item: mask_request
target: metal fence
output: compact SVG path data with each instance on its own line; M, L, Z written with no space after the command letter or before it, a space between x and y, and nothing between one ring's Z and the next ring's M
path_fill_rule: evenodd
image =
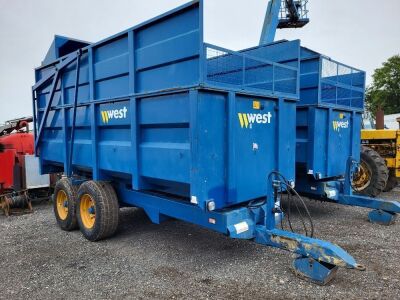
M280 93L298 97L298 70L297 68L273 62L241 53L232 51L209 44L205 44L206 62L206 78L208 82L234 86L241 89L256 89L270 92L273 94Z
M321 56L321 77L320 92L321 102L323 103L336 104L334 105L364 109L365 82L365 72L359 70L337 62Z

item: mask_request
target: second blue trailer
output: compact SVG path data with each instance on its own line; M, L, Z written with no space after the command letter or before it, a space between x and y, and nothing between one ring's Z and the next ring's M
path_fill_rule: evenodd
M299 100L296 105L296 189L303 195L314 199L333 202L347 205L364 207L374 209L368 214L371 222L387 225L393 224L400 209L400 202L373 198L358 195L352 185L353 177L358 170L358 164L360 159L361 133L361 121L364 110L365 92L365 72L336 61L317 52L304 47L300 47L300 72L299 85L300 89ZM264 58L268 57L273 60L280 61L285 59L285 52L279 48L287 42L281 41L243 50L241 52L255 57Z
M357 194L357 189L353 187L353 177L357 172L360 159L362 113L364 113L365 89L365 72L336 61L315 51L302 47L301 52L300 81L300 100L297 105L296 137L297 141L296 156L296 179L298 191L305 195L318 200L324 200L347 205L364 207L374 209L368 214L371 222L387 225L392 224L400 210L400 202L362 196Z

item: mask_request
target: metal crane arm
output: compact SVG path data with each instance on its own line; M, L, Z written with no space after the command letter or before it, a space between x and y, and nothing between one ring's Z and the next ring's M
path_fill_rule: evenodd
M288 28L300 28L306 25L309 21L307 16L308 12L307 8L308 0L270 0L268 4L267 11L265 16L263 28L260 40L260 44L270 43L274 41L277 29Z
M279 21L279 15L281 8L281 0L273 0L269 1L264 21L264 23L260 40L260 45L263 44L273 42L275 38L276 32L277 27L278 29Z

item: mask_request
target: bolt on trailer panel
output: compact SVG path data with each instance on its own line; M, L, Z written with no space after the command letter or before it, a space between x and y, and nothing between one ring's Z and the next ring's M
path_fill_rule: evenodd
M316 106L297 107L296 135L297 137L296 158L296 171L299 176L308 175L313 176L316 180L326 179L344 176L346 172L346 162L350 156L355 160L359 162L360 154L360 143L361 121L362 115L360 112Z

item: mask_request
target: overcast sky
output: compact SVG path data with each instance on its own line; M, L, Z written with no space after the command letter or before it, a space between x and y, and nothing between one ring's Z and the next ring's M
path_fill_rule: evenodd
M34 82L33 69L40 65L55 34L67 36L88 41L95 42L139 23L182 4L187 0L34 0L0 0L0 123L6 120L32 114L31 103L31 87ZM278 31L277 39L301 39L303 45L325 54L337 60L368 71L368 84L372 72L391 56L400 53L400 24L398 20L398 14L400 10L400 0L310 0L309 6L311 23L302 29ZM235 50L257 45L263 22L268 0L205 0L205 41Z

